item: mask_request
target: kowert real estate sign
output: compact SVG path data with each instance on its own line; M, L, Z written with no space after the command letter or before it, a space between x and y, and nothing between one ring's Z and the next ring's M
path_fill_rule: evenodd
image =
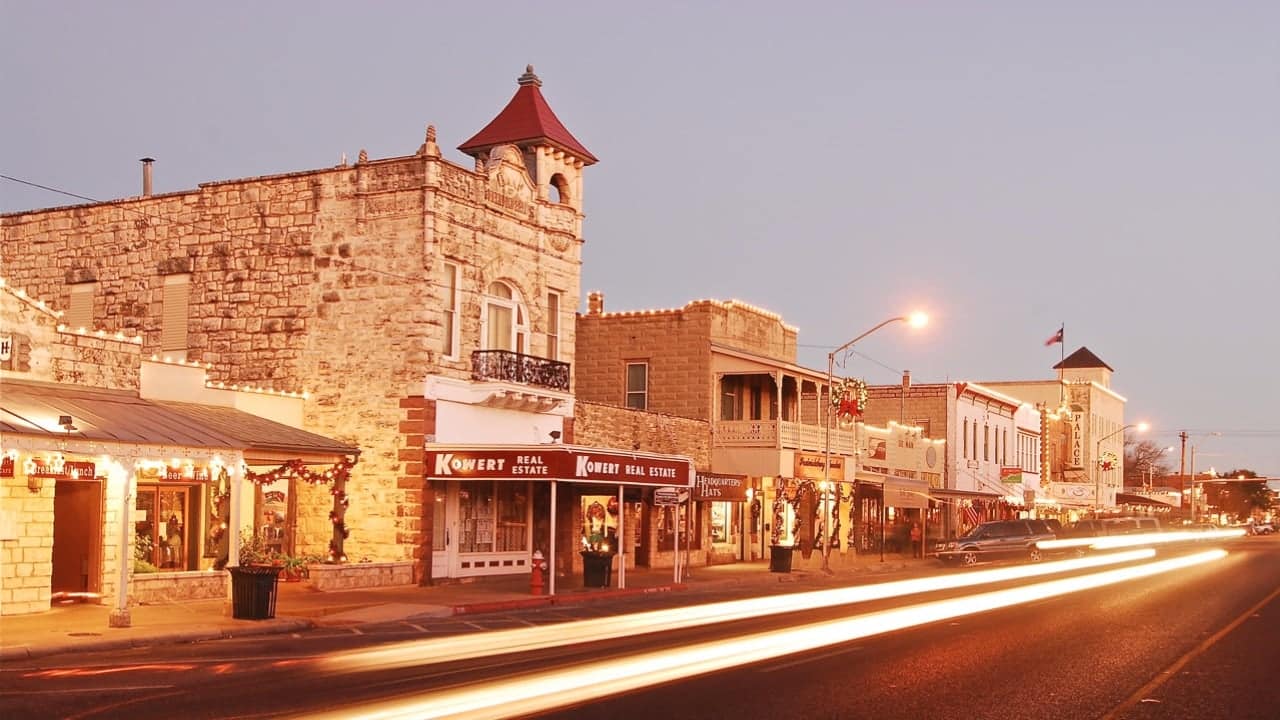
M636 455L601 449L563 446L534 446L499 447L433 446L424 449L427 476L434 479L554 480L654 486L690 486L692 474L690 461L685 457L646 454Z

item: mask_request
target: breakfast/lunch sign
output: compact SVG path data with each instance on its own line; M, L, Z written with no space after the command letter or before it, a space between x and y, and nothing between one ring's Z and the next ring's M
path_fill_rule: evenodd
M610 450L561 445L544 447L536 446L429 446L424 449L427 477L442 479L474 479L517 480L538 479L652 486L691 486L693 474L690 460L684 457L626 453Z

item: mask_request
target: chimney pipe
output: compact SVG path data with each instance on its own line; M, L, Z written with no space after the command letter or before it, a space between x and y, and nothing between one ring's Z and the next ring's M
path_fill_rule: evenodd
M602 292L597 291L593 291L588 294L588 315L601 315L604 311L604 296Z
M155 159L148 157L144 157L139 160L143 164L142 171L142 197L148 197L152 195L152 165Z

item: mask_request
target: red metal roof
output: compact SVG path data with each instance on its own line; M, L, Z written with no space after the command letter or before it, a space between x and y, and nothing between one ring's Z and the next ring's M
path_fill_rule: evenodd
M505 144L526 144L536 141L541 141L570 153L589 165L598 161L565 127L556 116L543 97L540 90L541 83L530 64L518 81L519 88L504 109L487 125L470 139L458 146L459 151L476 156L495 146Z

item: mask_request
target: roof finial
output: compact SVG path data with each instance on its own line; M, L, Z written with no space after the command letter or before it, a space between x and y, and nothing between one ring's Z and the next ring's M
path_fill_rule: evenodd
M425 156L440 157L440 151L436 141L437 138L435 125L429 124L426 129L426 134L424 143L420 147L418 151L418 156Z
M534 72L533 66L530 64L526 66L526 72L518 78L518 85L523 86L532 85L536 87L541 87L542 82Z

